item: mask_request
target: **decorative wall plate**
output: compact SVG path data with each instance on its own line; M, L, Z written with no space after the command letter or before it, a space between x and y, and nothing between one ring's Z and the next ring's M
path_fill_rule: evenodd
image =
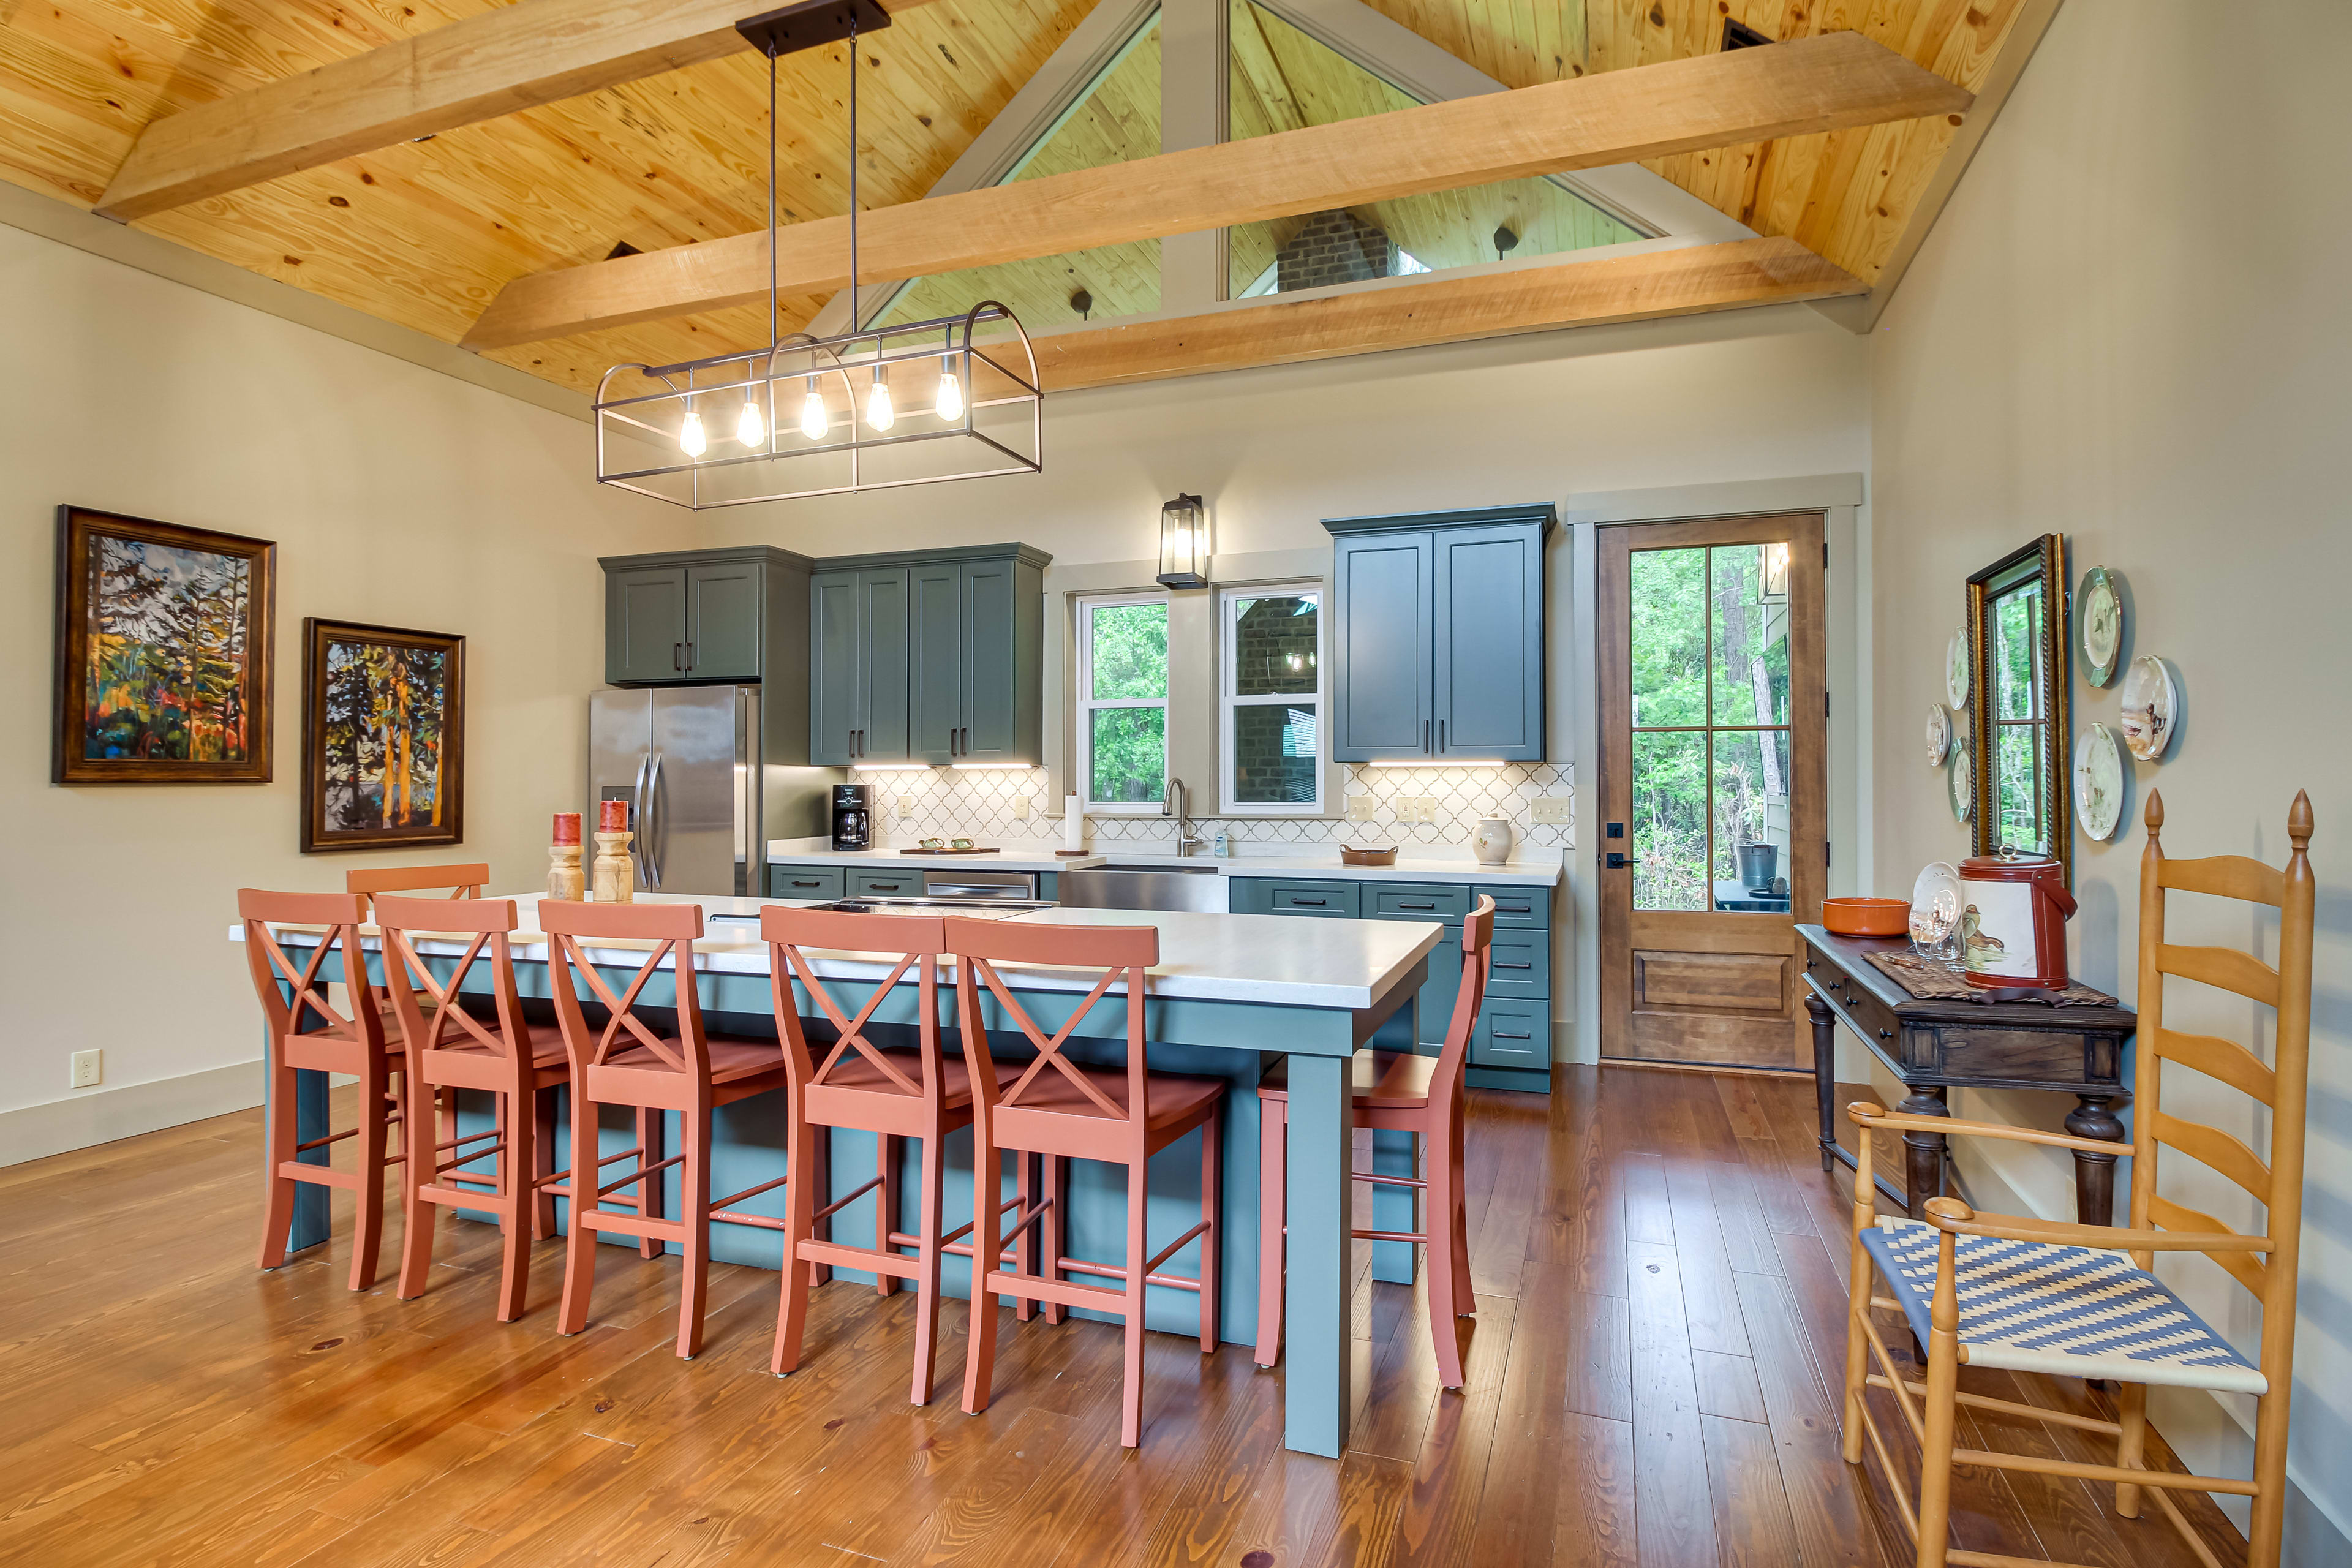
M1967 632L1963 629L1955 632L1948 644L1946 658L1946 692L1950 707L1956 710L1966 708L1970 689L1970 677Z
M2086 573L2076 594L2081 648L2084 659L2086 679L2092 687L2106 687L2115 678L2125 629L2125 612L2118 584L2104 566L2095 566Z
M2120 684L2122 737L2132 755L2144 762L2160 759L2170 742L2178 718L2178 691L2170 672L2161 659L2150 654L2133 659Z
M2121 816L2126 772L2119 740L2104 722L2093 722L2076 741L2072 765L2072 792L2078 820L2085 833L2095 839L2106 840L2113 837Z
M1953 727L1949 712L1941 703L1930 702L1925 732L1928 764L1932 768L1942 765L1950 751L1953 738Z
M1931 862L1917 874L1912 892L1908 927L1915 949L1924 956L1949 958L1957 954L1956 936L1962 907L1961 888L1957 870L1949 863Z
M1948 776L1948 789L1953 815L1958 821L1968 821L1971 816L1973 805L1973 773L1971 757L1968 749L1962 748L1954 752Z

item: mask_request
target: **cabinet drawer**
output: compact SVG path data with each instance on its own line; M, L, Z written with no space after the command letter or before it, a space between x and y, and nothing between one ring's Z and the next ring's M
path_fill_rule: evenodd
M1267 909L1270 913L1339 918L1354 918L1358 915L1360 885L1353 882L1276 879L1266 883Z
M1480 885L1472 889L1475 894L1490 896L1496 903L1495 923L1497 928L1549 929L1551 889L1486 885Z
M849 875L849 897L878 896L919 896L926 884L921 871L887 872L873 870L852 870Z
M843 898L845 875L843 868L787 865L772 865L768 868L767 897L792 900L833 900Z
M1547 1003L1496 1001L1491 997L1483 1007L1471 1041L1469 1061L1475 1066L1548 1069L1551 1059L1549 1009Z
M1486 988L1489 998L1512 999L1544 998L1549 995L1550 938L1548 931L1505 931L1497 929L1493 939L1494 963Z
M1361 915L1368 919L1420 920L1452 923L1461 921L1471 904L1470 889L1462 885L1428 885L1384 882L1361 882Z

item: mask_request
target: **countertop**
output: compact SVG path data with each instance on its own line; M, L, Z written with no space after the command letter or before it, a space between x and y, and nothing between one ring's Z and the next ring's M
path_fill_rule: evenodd
M803 848L807 841L776 840L769 844L768 858L771 864L965 868L1020 871L1060 871L1108 866L1207 869L1227 878L1318 876L1345 879L1552 887L1564 879L1564 855L1558 851L1534 851L1499 866L1482 866L1465 856L1403 855L1391 867L1343 866L1335 847L1290 853L1239 856L1223 859L1202 855L1181 859L1163 853L1095 852L1066 858L1034 845L1011 846L992 854L943 856L908 853L896 847L860 851Z
M1162 961L1148 972L1147 989L1151 995L1322 1008L1367 1009L1439 944L1444 928L1431 921L1318 921L1251 914L1101 910L1055 908L1003 917L1032 923L1159 928ZM715 973L769 973L769 951L758 935L758 910L766 906L806 907L803 901L639 892L640 903L699 903L709 935L694 944L696 969ZM1005 963L999 970L1026 988L1085 992L1092 988L1101 972ZM897 962L850 951L812 951L817 972L827 978L880 979ZM525 961L545 962L533 907L543 893L492 894L517 900L520 928L511 942ZM591 957L611 952L614 964L638 965L651 942L592 943ZM455 938L418 940L418 952L428 954L461 954L466 941ZM274 927L293 945L320 927ZM242 924L231 927L232 940L243 940ZM894 917L877 914L877 927Z

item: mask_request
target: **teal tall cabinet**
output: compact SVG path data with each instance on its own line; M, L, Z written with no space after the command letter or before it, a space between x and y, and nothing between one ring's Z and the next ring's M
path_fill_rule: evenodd
M1544 504L1324 521L1335 542L1332 599L1333 759L1337 762L1539 762L1545 760L1545 546L1557 517L1551 505Z

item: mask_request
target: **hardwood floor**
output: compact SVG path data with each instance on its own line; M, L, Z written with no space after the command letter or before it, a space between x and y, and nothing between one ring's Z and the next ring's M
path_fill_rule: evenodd
M691 1364L672 1354L677 1264L603 1247L592 1329L568 1341L551 1332L561 1250L541 1247L523 1321L495 1324L496 1235L488 1226L447 1224L431 1291L415 1303L342 1289L348 1196L331 1243L277 1273L257 1272L258 1113L245 1113L0 1171L0 1561L30 1564L1895 1564L1910 1561L1882 1485L1840 1460L1835 1395L1843 1341L1845 1185L1817 1168L1807 1084L1614 1068L1565 1069L1551 1099L1475 1092L1468 1154L1477 1324L1460 1394L1439 1392L1416 1293L1359 1276L1355 1447L1337 1464L1282 1450L1277 1383L1236 1345L1204 1362L1186 1340L1151 1336L1141 1452L1118 1447L1118 1338L1106 1324L1005 1325L992 1407L970 1418L956 1406L965 1308L943 1311L942 1392L927 1409L902 1403L914 1300L839 1284L817 1293L805 1371L782 1382L767 1373L776 1275L715 1268L708 1350ZM2150 1568L2192 1561L2162 1520L2118 1521L2109 1489L2054 1479L1962 1471L1954 1488L1955 1537L1976 1551ZM2095 1460L2079 1432L1962 1410L1963 1444ZM1962 1387L2074 1412L2105 1403L2078 1384L1969 1372ZM2225 1561L2244 1547L2208 1499L2184 1500Z

